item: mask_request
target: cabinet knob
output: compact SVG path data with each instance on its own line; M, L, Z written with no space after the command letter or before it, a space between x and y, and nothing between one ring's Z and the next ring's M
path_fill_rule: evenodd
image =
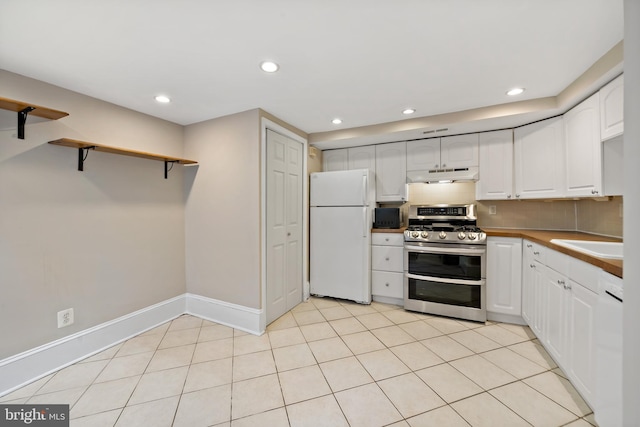
M591 190L591 194L597 194L600 192L597 190Z
M445 168L446 166L446 164L442 164L442 167Z
M530 264L530 268L535 268L535 264Z
M391 285L389 283L385 283L385 286L388 287Z
M288 231L287 236L291 236L291 232L289 232Z
M512 195L510 194L508 194L507 197L509 199L511 199Z
M534 251L533 253L534 255L538 255L541 253L538 251Z
M434 168L438 168L438 166L440 165L436 164L435 163Z
M385 260L388 261L391 259L389 257L385 257Z
M532 248L532 244L527 244L526 247L528 248Z
M385 242L386 240L388 243L389 239L390 238L385 238Z
M520 194L516 194L516 198L520 198Z

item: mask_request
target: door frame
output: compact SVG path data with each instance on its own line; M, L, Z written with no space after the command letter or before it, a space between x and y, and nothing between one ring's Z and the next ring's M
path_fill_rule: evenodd
M266 295L267 278L266 269L267 265L266 261L267 245L266 230L267 232L266 221L267 212L266 205L267 190L266 183L267 129L275 132L292 139L302 144L303 152L303 171L302 196L303 204L302 208L303 218L302 243L303 253L303 264L301 281L302 287L302 301L309 299L309 288L308 273L309 269L308 252L309 221L308 170L307 158L308 154L308 141L304 138L296 134L267 118L261 117L260 128L261 126L261 140L260 151L261 171L260 175L261 179L261 207L260 218L261 226L260 239L261 257L260 264L261 290L260 331L266 331L266 312L267 308Z

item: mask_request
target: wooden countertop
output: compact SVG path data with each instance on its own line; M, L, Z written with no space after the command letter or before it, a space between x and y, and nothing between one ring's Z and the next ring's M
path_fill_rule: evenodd
M373 228L371 229L372 233L403 233L406 229L406 227L403 227L399 228L392 228L394 229L386 228Z
M497 228L483 228L482 229L488 236L495 237L508 237L523 238L540 244L549 248L568 255L598 267L609 273L621 278L623 277L623 260L609 259L595 257L554 244L550 242L553 239L565 239L615 242L621 242L623 239L611 238L578 232L550 230L505 229Z

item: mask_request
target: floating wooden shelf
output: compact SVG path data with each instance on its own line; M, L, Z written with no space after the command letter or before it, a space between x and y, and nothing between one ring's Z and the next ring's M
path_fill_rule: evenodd
M159 161L163 161L165 166L165 180L170 169L168 165L175 163L185 165L197 164L197 161L174 157L133 150L109 146L88 142L65 138L48 142L51 144L79 149L78 150L78 170L83 171L83 165L89 150L93 150L101 152L142 158Z
M24 139L24 128L27 117L30 113L33 116L51 120L56 120L68 116L68 113L32 104L1 97L0 98L0 109L12 111L17 113L17 117L18 139Z

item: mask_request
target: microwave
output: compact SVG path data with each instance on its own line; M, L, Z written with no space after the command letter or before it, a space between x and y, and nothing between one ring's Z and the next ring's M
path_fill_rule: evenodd
M373 228L384 228L391 229L400 228L401 224L400 215L400 208L375 208L374 213L374 221Z

